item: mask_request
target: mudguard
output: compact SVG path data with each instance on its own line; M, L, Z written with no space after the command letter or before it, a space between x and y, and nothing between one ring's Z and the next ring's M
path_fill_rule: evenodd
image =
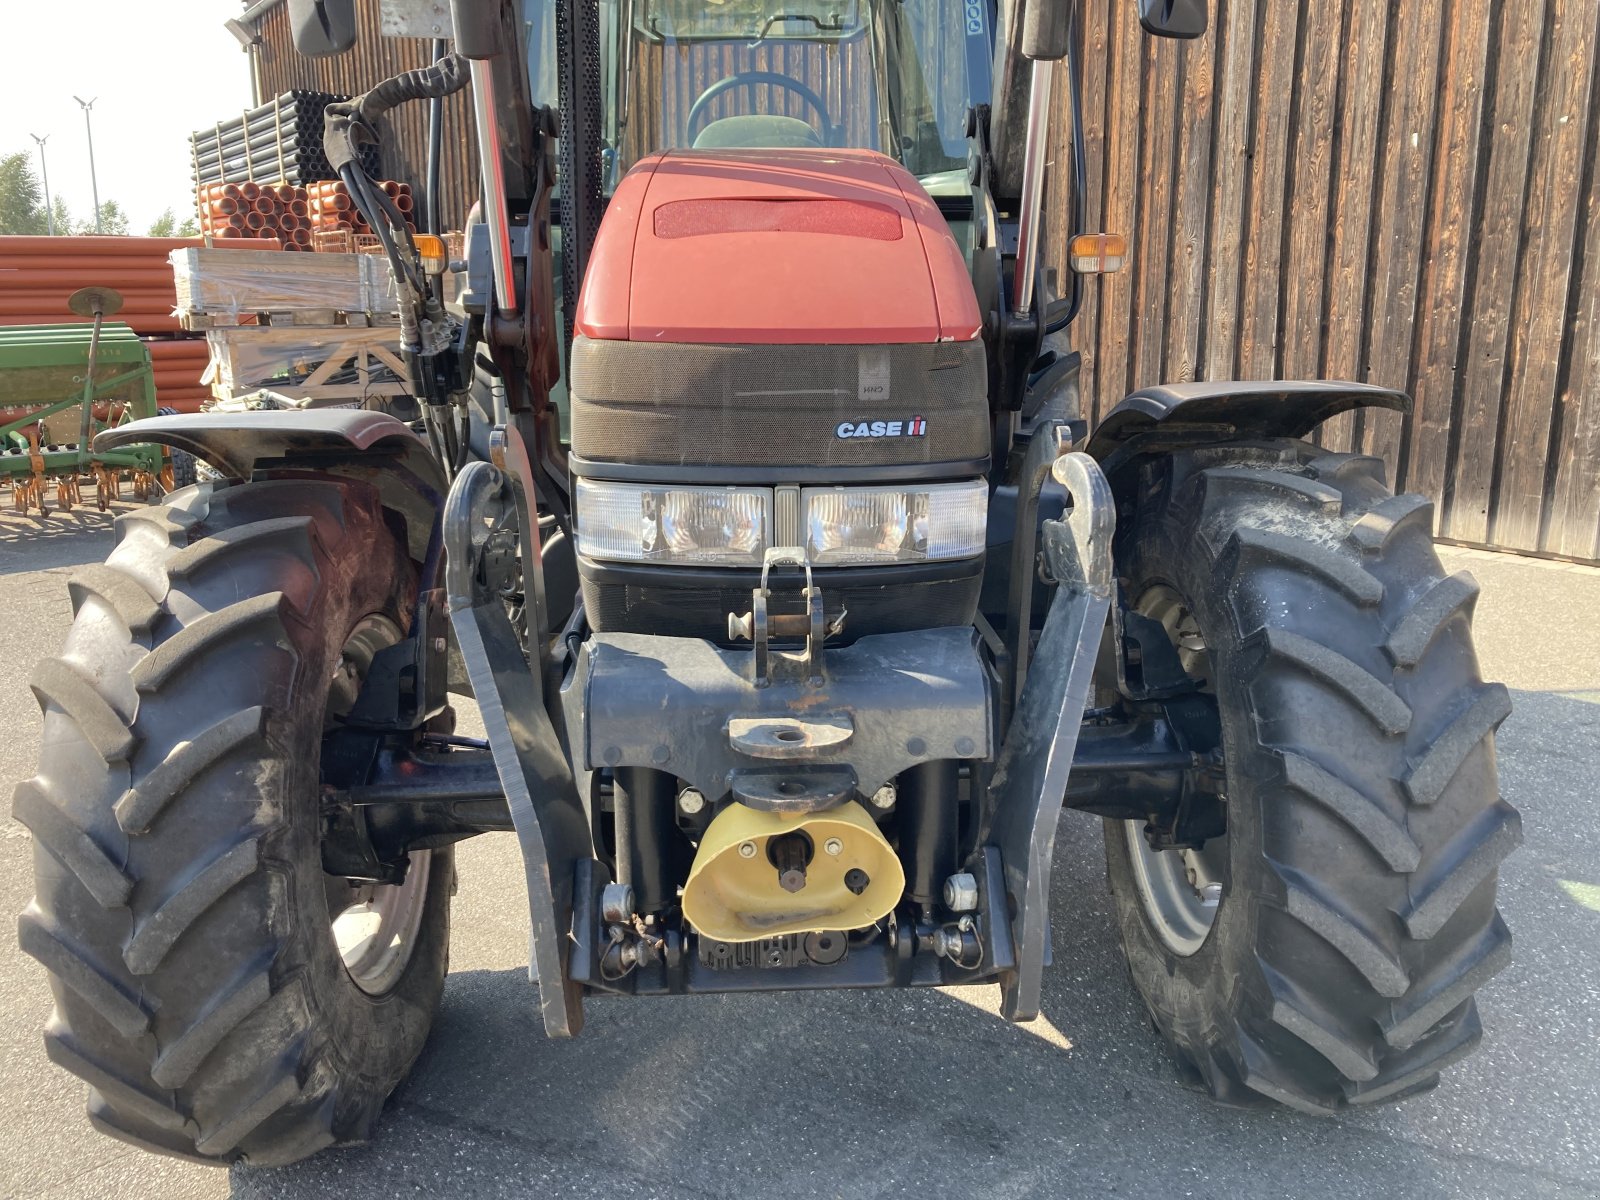
M247 480L258 472L281 467L301 467L362 480L376 487L385 506L399 512L406 521L411 554L418 562L433 563L439 543L439 517L449 485L442 467L424 442L405 425L388 414L361 410L324 410L183 414L136 421L102 433L95 440L96 452L136 443L158 443L187 451L231 478Z
M1412 401L1406 393L1378 386L1342 381L1220 381L1160 385L1139 390L1118 403L1096 427L1085 448L1111 477L1134 458L1142 455L1261 437L1301 437L1332 416L1360 407L1377 407L1408 414Z

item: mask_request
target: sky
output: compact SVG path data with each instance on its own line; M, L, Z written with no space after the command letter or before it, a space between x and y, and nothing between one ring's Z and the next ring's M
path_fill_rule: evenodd
M243 11L241 0L57 0L41 3L1 2L5 9L6 60L0 67L0 153L27 150L38 168L37 146L29 135L49 136L45 149L51 194L64 198L75 216L92 217L91 182L83 113L73 95L95 101L92 113L96 170L101 201L115 198L130 215L130 232L142 234L168 206L181 218L194 213L188 142L190 132L236 116L251 104L250 59L222 23Z

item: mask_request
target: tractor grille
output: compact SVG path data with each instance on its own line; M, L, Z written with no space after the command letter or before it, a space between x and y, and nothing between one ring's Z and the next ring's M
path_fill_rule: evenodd
M727 614L749 612L752 589L759 576L747 573L685 586L681 579L652 580L662 573L658 567L597 570L595 564L580 562L584 605L591 627L603 633L621 632L703 638L727 645ZM867 635L916 629L969 625L975 617L981 582L981 559L959 563L939 564L935 572L923 567L883 569L867 582L852 582L852 569L817 573L829 622L844 611L845 621L839 644ZM800 611L780 598L777 611Z
M883 345L709 345L598 340L579 337L574 340L571 367L572 443L575 454L587 461L663 466L864 467L969 462L986 458L989 446L986 363L982 341ZM878 436L838 436L847 421L853 430L879 423L886 432Z

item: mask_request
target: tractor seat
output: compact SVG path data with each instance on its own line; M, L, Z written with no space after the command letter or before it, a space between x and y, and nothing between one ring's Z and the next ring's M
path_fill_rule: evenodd
M710 122L693 141L693 149L772 148L822 148L824 143L815 129L805 121L787 116L751 114L726 117Z

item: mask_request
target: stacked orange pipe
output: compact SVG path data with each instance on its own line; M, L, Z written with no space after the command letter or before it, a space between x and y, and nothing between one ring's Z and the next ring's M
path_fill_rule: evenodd
M247 181L242 183L217 183L202 185L196 193L202 234L218 239L274 237L288 250L308 251L313 247L306 188L288 184L263 184Z
M0 236L0 325L79 323L84 320L67 307L68 296L82 287L97 286L113 288L123 296L124 306L114 319L130 326L151 348L160 405L193 412L210 393L200 380L209 358L205 337L185 335L173 313L177 301L173 274L166 258L172 250L204 246L205 238L66 237ZM241 237L215 241L218 247L262 250L279 249L277 239L254 240Z
M306 188L310 222L315 248L335 252L347 252L354 248L354 237L372 234L371 228L356 206L343 181L324 181L311 184ZM410 185L393 181L383 181L376 184L391 198L406 220L407 227L415 233L413 213L414 203Z
M185 336L173 338L144 338L150 353L160 405L184 412L198 411L201 405L211 394L210 389L200 381L209 362L209 349L205 339Z

